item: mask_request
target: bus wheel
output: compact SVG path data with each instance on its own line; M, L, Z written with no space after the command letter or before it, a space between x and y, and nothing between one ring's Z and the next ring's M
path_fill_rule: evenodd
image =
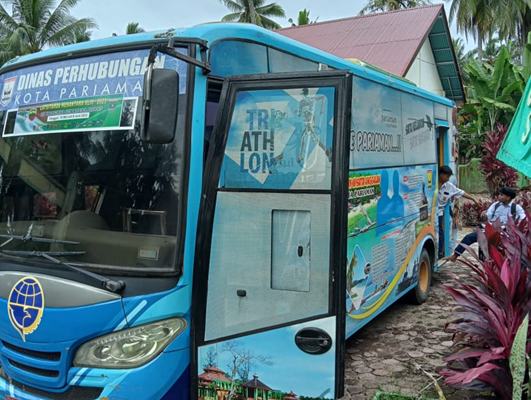
M427 300L430 291L430 287L432 279L432 269L431 260L427 250L423 249L421 254L419 267L417 284L414 289L409 292L409 297L412 302L419 305L423 303Z

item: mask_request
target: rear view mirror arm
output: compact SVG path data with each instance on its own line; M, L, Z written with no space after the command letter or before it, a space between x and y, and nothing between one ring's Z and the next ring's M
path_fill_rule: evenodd
M156 56L158 52L163 53L198 67L200 67L205 75L211 72L210 63L204 60L205 58L205 52L202 48L201 53L202 62L196 59L187 55L178 52L172 47L170 47L164 44L157 44L152 47L148 59L148 69L153 67L155 60Z

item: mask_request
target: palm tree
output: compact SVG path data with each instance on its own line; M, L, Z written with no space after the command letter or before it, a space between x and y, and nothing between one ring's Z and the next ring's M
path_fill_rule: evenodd
M474 39L477 39L478 58L482 61L482 51L485 38L490 38L494 27L495 12L494 3L500 0L452 0L450 8L449 19L451 23L456 19L457 31L465 33L465 38L470 33Z
M467 36L470 32L475 40L477 39L478 58L482 61L483 57L484 43L492 39L494 35L497 31L500 41L504 41L508 39L517 38L523 47L527 41L527 37L531 27L531 0L452 0L451 4L449 18L452 23L455 18L457 24L458 32L462 32Z
M85 30L83 31L76 32L74 40L72 43L77 43L86 42L91 40L92 32L93 31Z
M13 57L38 52L48 47L62 46L74 42L77 35L97 27L96 23L90 18L75 19L69 12L80 0L61 0L55 9L52 9L56 0L2 0L1 2L11 4L11 15L0 3L0 59L1 63Z
M357 267L358 266L357 261L357 256L356 252L354 252L347 271L347 290L350 294L351 288L352 290L352 285L355 272L354 271Z
M135 22L129 22L126 28L126 34L133 34L145 32L145 30L141 27L140 27L139 23Z
M265 0L220 0L232 13L224 16L221 21L234 21L251 23L269 29L278 29L282 27L279 24L269 18L270 17L274 17L285 18L285 13L282 7L275 3L265 4Z
M291 23L292 27L295 26L299 26L306 25L314 23L316 23L318 18L316 20L312 21L310 19L310 11L305 9L301 10L303 11L299 11L298 18L297 17L297 21L296 25L291 17L287 21Z
M526 45L531 26L531 0L501 0L497 3L493 3L497 6L495 11L496 19L496 24L499 31L499 35L501 40L516 38L519 40L522 47Z
M145 32L145 30L141 27L140 26L138 22L130 22L126 27L125 33L126 35L140 33ZM112 35L113 36L118 36L118 34L113 32Z
M431 4L431 0L369 0L368 4L359 12L359 15L363 15L377 12L381 12L392 11L400 9L411 8Z

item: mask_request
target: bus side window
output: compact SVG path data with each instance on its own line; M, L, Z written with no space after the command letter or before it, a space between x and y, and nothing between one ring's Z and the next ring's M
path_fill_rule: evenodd
M220 76L261 73L269 73L267 47L261 44L239 40L224 40L216 43L212 46L210 59L212 74Z
M301 58L272 48L268 49L269 65L270 72L274 73L281 72L306 71L319 71L319 63Z

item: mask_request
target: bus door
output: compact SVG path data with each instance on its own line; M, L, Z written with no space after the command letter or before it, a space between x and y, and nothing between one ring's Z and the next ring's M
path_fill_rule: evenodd
M455 150L455 138L451 133L448 121L444 119L436 119L437 143L437 149L438 167L445 165L451 166L455 176L451 177L451 183L457 184L456 178L457 174L454 156ZM452 250L455 246L455 243L457 232L452 225L450 211L449 213L450 204L448 204L444 214L443 222L444 242L444 247L443 252L445 256L451 254Z
M193 305L196 353L192 355L198 398L244 398L281 399L288 395L330 399L342 396L346 290L346 227L348 159L348 134L350 125L351 77L344 71L325 71L316 73L265 75L226 78L223 89L207 162L200 215L196 256Z

